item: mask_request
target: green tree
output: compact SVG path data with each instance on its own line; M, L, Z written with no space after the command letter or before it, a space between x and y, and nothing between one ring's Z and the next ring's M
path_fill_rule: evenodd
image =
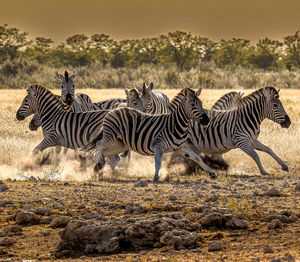
M290 71L292 67L300 67L300 35L298 30L295 34L284 37L284 43L286 46L286 55L284 60L285 60L286 67L287 67Z
M87 48L87 43L88 37L86 35L82 34L76 34L67 38L66 41L67 45L69 45L74 51L78 51L83 50Z
M23 48L29 45L30 43L31 42L27 40L27 37L28 33L24 32L20 32L20 30L14 27L10 28L7 24L2 25L4 26L0 26L0 62L2 62L9 58L9 59L13 59L17 57L18 55L18 51Z
M223 67L227 65L234 65L232 66L241 65L245 65L245 60L246 54L248 50L250 41L249 40L233 38L234 39L228 40L224 40L222 39L218 44L215 51L213 55L213 59L215 62L219 67Z

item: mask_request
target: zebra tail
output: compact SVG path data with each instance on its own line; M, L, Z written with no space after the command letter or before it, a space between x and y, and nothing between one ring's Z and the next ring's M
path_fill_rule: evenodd
M94 154L96 153L96 148L97 142L101 140L103 137L103 132L101 129L100 131L92 141L86 145L80 148L80 152L81 151L85 153Z

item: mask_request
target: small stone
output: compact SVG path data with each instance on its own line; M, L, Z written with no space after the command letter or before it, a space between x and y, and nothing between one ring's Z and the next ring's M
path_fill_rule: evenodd
M49 236L51 232L51 230L43 230L45 231L40 231L40 234L43 236Z
M271 188L266 194L271 197L279 197L281 194L279 190L275 188Z
M216 195L212 195L214 196L209 197L204 201L209 202L214 202L218 200L219 198L220 197Z
M260 262L260 258L258 257L254 257L256 258L252 258L251 261L252 262Z
M272 230L275 229L282 228L282 222L278 219L273 219L270 224L269 223L268 229Z
M172 201L176 201L177 199L177 197L173 195L171 196L169 196L169 200Z
M57 216L51 221L50 226L50 227L55 228L59 228L67 226L68 222L69 224L70 218L69 216Z
M70 183L66 181L66 183L65 181L63 185L65 186L69 186L70 184Z
M272 246L268 244L265 244L263 248L263 252L266 253L274 253L274 250Z
M40 217L35 214L31 212L27 212L20 210L22 211L17 212L15 220L17 224L39 224L40 220Z
M51 215L51 211L47 208L43 207L39 208L37 208L33 210L32 210L35 214L44 216L48 216Z
M135 183L134 182L134 187L147 187L148 186L148 182L144 180L141 180L139 181Z
M272 259L271 262L280 262L284 261L280 258L274 258L276 259Z
M213 242L210 242L208 246L208 250L209 252L220 251L224 249L225 248L224 244L219 243L221 242L215 241L211 241Z
M295 257L288 253L288 254L285 255L284 260L288 262L295 262L296 261Z
M233 229L246 229L248 228L248 224L247 221L246 221L242 219L237 219L235 218L231 220L226 223L226 226Z
M8 189L7 185L3 184L1 184L0 187L0 192L4 192L8 190Z
M5 227L4 226L3 231L7 236L16 235L22 235L22 227L21 227L18 225L10 225Z
M300 183L297 183L295 187L296 192L297 191L300 191Z
M3 238L0 242L0 246L9 246L13 245L16 241L15 239L8 237Z

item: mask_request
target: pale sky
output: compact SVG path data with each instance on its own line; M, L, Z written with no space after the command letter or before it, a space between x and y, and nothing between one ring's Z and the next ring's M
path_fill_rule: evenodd
M50 37L58 44L73 34L83 33L89 36L95 33L105 33L117 40L157 36L171 31L180 30L189 32L218 41L222 38L227 39L234 37L249 39L255 41L266 36L272 39L282 40L284 36L294 33L300 29L300 0L168 0L47 0L0 0L1 4L0 13L0 25L7 24L28 32L31 38L38 36Z

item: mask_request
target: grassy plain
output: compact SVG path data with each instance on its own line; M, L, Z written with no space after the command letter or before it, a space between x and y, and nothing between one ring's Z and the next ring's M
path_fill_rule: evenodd
M91 183L92 167L85 172L78 172L79 163L73 158L73 152L68 152L67 156L59 161L41 166L34 164L30 157L31 151L42 138L41 130L32 133L28 127L30 119L20 122L14 116L26 93L25 90L0 90L0 177L9 189L0 193L0 230L9 225L19 224L12 214L19 210L31 211L41 207L49 209L52 215L38 215L49 220L56 216L65 215L73 219L86 220L90 224L100 223L113 225L121 221L125 222L129 219L147 219L152 216L176 217L185 224L184 229L202 234L204 238L196 249L173 248L167 245L156 248L132 249L124 250L119 254L92 257L84 256L77 261L107 260L116 261L268 261L277 258L287 259L290 254L295 259L300 259L300 137L300 90L282 89L281 100L293 123L289 129L283 129L278 125L266 119L263 123L259 139L289 164L289 172L284 172L271 157L263 153L259 153L263 165L272 175L264 177L260 175L254 161L239 150L233 150L223 156L230 166L228 172L217 171L220 177L214 182L206 174L198 174L190 176L180 176L177 169L168 170L163 166L162 177L166 182L157 185L149 184L144 187L135 187L134 183L139 179L152 179L154 167L153 158L134 155L128 173L120 171L118 177L111 177L107 172L104 181ZM16 234L9 235L17 242L7 247L1 246L2 236L0 240L0 260L39 259L53 261L55 257L53 252L60 241L59 232L63 229L50 227L49 223L22 226L22 235ZM229 212L233 217L244 219L248 224L248 228L233 230L227 227L204 226L201 221L208 214L222 213ZM79 91L89 94L95 102L115 97L125 97L124 90L118 89L83 89ZM204 107L208 108L221 96L230 90L203 90L201 97ZM218 241L225 246L222 251L208 252L208 244L214 240ZM269 230L269 224L274 217L282 221L281 227ZM276 188L281 194L277 197L271 197L268 193L271 188ZM97 213L101 218L87 220L87 213ZM171 99L179 90L163 90ZM268 243L274 248L272 253L264 253L264 247ZM42 180L21 181L31 176L40 177ZM59 181L46 181L50 174L51 178L70 181L66 183ZM8 178L20 180L16 182L5 180ZM191 228L199 222L203 226ZM254 90L243 90L247 95ZM140 235L141 241L147 235ZM132 205L137 208L131 212ZM58 95L60 90L53 90Z

